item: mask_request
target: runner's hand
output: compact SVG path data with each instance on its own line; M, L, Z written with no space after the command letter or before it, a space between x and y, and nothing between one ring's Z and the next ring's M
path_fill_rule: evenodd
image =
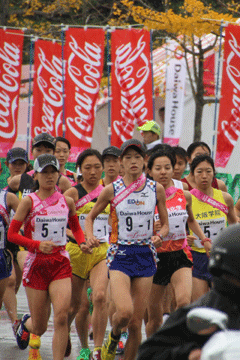
M153 244L155 247L156 248L160 247L162 244L162 239L157 235L155 235L151 237L151 240Z
M159 232L161 228L161 224L160 220L156 220L154 223L154 232Z
M80 243L80 249L81 249L83 253L90 254L92 254L93 251L92 248L89 247L86 243L82 243L81 245Z
M99 247L100 243L98 239L94 236L90 237L87 239L87 246L90 248Z
M52 241L48 240L44 241L41 241L40 246L39 244L39 249L42 253L47 254L51 254L54 247L58 247L59 246Z
M187 242L190 247L194 242L194 240L198 239L194 236L192 235L187 235Z
M204 248L208 257L210 257L210 252L212 245L209 241L205 241L207 242L204 242Z
M195 349L191 351L189 355L188 360L200 360L201 356L201 349Z

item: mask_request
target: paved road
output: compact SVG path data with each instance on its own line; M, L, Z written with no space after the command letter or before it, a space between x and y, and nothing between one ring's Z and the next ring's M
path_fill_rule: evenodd
M24 350L20 350L17 345L15 339L13 335L11 324L7 316L6 312L3 308L0 312L0 360L28 360L28 349ZM52 355L51 346L53 331L53 327L52 316L50 319L47 332L42 336L42 343L40 351L43 360L52 360ZM73 324L71 331L72 348L72 352L70 356L65 359L72 360L76 360L77 357L81 348L79 340L76 333L75 327ZM27 301L24 289L21 285L18 295L18 312L19 318L28 311ZM92 351L93 348L93 341L89 341L89 346ZM120 360L121 356L116 357L116 359ZM107 330L107 334L110 329L108 325ZM143 332L143 338L145 338L144 330Z

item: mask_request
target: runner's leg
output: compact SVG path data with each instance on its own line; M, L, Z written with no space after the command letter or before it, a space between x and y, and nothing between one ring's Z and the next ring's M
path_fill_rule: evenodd
M107 296L108 276L108 272L106 262L106 260L103 260L93 267L93 268L90 272L90 284L93 291L92 293L93 309L92 318L92 322L94 342L94 347L101 347L103 342L106 329L108 316L107 311Z
M176 307L177 309L184 306L188 305L191 301L192 291L192 272L191 268L182 268L174 272L174 273L171 278L171 282L174 290L176 302Z
M148 305L147 307L148 311L148 321L146 325L146 333L147 337L149 337L154 333L155 333L162 323L163 311L163 302L166 289L166 286L154 284L152 284Z
M53 360L63 360L66 349L68 338L68 314L71 301L71 278L70 277L62 279L56 280L51 283L49 287L49 295L53 306L54 320L54 332L52 345L53 355Z
M141 330L144 314L146 310L149 299L150 294L152 285L153 277L144 277L140 278L133 278L132 283L131 290L133 302L133 314L128 325L129 334L125 349L124 360L130 360L135 359L142 337Z

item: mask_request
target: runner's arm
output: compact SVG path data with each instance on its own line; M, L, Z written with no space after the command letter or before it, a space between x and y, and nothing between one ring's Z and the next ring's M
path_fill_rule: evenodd
M192 210L192 196L190 192L188 191L184 191L184 195L186 199L187 203L188 220L187 221L189 227L193 232L195 234L198 236L201 241L205 240L203 244L204 248L206 252L207 256L210 256L211 244L211 242L210 238L208 242L206 239L207 239L205 235L200 226L194 217Z
M235 212L234 207L234 203L233 199L231 195L225 192L222 192L223 197L229 209L227 216L228 223L229 225L234 224L238 222L238 219Z
M22 246L28 248L28 250L33 251L40 248L39 247L41 242L30 239L24 236L19 234L20 229L23 223L30 211L31 210L32 202L31 198L28 196L23 199L20 202L18 206L15 214L12 221L11 222L8 231L8 239L9 241Z
M19 200L17 196L15 194L8 192L7 195L7 199L6 197L7 203L7 205L9 209L14 211L15 213L16 211L20 201Z
M84 234L80 226L77 214L76 213L75 203L74 203L73 199L69 197L65 197L67 204L69 208L69 221L68 221L70 229L72 230L74 237L77 242L79 246L86 243L85 240Z
M218 186L219 190L226 192L228 191L226 184L225 185L224 181L217 179Z
M68 178L64 176L60 176L58 185L59 187L62 192L63 193L64 193L69 189L72 187L71 183Z
M168 214L166 206L166 200L165 191L162 185L158 183L156 184L157 198L157 206L159 215L159 219L161 224L161 228L158 234L162 237L164 237L168 235L169 229Z
M11 192L15 193L18 192L20 184L21 176L22 175L15 175L10 181L8 185Z

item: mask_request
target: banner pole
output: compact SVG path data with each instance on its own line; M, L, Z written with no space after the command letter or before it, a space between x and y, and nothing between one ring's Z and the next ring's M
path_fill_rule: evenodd
M64 54L64 48L65 32L64 34L65 28L63 24L61 24L61 37L62 55L62 125L63 137L65 138L66 129L65 116L65 86L64 82L65 78L65 71Z
M106 29L107 31L107 65L108 83L108 146L112 145L111 144L111 103L112 99L111 94L110 73L112 62L111 64L110 46L110 29L108 25Z
M152 99L153 115L153 119L155 122L155 97L154 86L154 82L153 65L153 44L152 35L153 31L151 28L150 33L150 53L151 63L152 79Z
M219 99L219 88L220 74L221 60L222 42L223 23L223 19L221 22L220 29L220 39L219 43L218 60L217 74L216 85L215 105L214 114L213 130L212 147L212 158L214 159L215 154L216 140L216 134L217 118L217 114Z
M31 117L33 102L34 99L32 97L32 90L33 86L31 86L31 81L33 81L34 75L33 65L34 53L34 42L38 39L33 37L35 36L31 36L30 41L30 61L29 59L30 64L29 71L29 83L28 102L28 111L27 130L27 147L26 149L29 154L30 152L30 135L31 121Z

